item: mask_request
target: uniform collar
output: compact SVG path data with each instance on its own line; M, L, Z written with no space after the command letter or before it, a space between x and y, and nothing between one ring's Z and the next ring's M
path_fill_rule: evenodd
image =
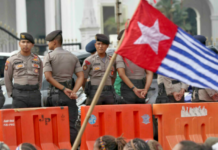
M63 48L61 47L57 47L53 50L55 51L56 50L63 50Z
M100 58L97 52L93 55L96 55L97 58ZM106 52L106 57L109 58L109 54L108 56Z

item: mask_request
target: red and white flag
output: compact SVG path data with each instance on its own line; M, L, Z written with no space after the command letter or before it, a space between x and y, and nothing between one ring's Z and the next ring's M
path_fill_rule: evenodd
M136 11L131 19L128 27L125 32L125 36L120 47L116 53L132 61L132 62L145 69L150 70L159 74L170 77L176 79L193 86L204 88L209 88L213 89L218 90L218 56L213 52L207 48L184 31L168 19L159 11L152 6L145 0L141 0Z

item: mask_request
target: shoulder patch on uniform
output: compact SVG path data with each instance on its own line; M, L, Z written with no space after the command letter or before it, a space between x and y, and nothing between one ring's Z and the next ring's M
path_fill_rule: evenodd
M88 65L92 64L87 60L85 60L85 64Z
M5 64L6 65L8 65L10 62L7 60Z
M87 70L88 67L85 65L83 67L84 72L86 70Z
M5 66L5 70L7 71L8 70L8 66L6 64Z

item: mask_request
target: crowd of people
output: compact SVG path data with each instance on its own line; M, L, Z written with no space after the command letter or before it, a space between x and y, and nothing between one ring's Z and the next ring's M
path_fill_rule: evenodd
M154 140L149 140L145 141L142 139L136 138L129 141L126 141L124 137L121 136L121 137L116 138L112 136L108 135L107 135L97 138L93 146L93 150L163 150L161 144ZM218 150L218 138L216 137L210 137L202 144L196 143L192 141L182 141L175 145L172 150ZM29 143L22 143L15 149L18 150L37 150L37 148L33 145ZM1 142L0 143L0 150L10 150L10 149L5 143ZM67 149L58 149L61 150L69 150Z

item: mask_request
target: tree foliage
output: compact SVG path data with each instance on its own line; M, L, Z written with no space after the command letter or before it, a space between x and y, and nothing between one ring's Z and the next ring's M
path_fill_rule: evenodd
M182 7L182 5L181 0L161 0L156 4L156 8L162 12L165 16L177 25L183 29L187 31L189 31L193 28L192 27L190 23L187 19L188 18L188 14L187 9Z

